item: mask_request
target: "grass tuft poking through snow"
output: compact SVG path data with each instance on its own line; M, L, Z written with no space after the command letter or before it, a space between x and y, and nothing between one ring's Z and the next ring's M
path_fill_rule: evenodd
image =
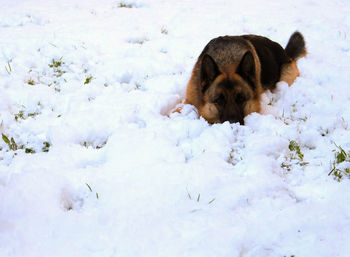
M288 147L291 152L295 152L297 157L300 161L303 161L304 157L304 155L302 153L299 145L296 141L292 140L291 140Z
M88 76L85 80L84 85L88 84L92 81L93 77L92 76Z
M133 8L133 5L131 4L127 4L122 2L118 4L120 5L117 7L122 8Z
M334 155L335 158L332 164L330 173L327 175L332 175L336 181L341 182L345 175L349 180L350 178L350 151L346 152L342 147L335 144L335 145L337 149L334 150L335 154Z

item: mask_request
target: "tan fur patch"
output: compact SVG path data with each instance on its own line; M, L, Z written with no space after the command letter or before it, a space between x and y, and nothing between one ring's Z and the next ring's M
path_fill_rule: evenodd
M220 122L218 109L217 108L215 105L216 104L209 103L207 103L205 104L199 108L199 115L203 117L205 119L210 123L218 123Z
M239 63L230 63L232 64L228 64L223 67L221 71L226 74L235 74L237 67Z
M291 86L299 75L300 75L296 62L293 61L293 62L286 64L283 65L281 70L281 74L280 81L284 81L284 82L288 83L289 86Z
M173 111L171 112L173 113L178 112L176 113L181 113L181 112L183 108L183 106L181 106L179 107Z
M250 114L251 113L255 112L259 113L261 108L260 105L260 94L259 97L258 97L247 102L244 108L244 115L246 116Z
M200 83L196 81L196 77L193 75L192 75L190 80L188 83L186 91L186 95L185 104L191 104L195 106L199 106L203 104L202 93L201 95L200 89L198 83Z

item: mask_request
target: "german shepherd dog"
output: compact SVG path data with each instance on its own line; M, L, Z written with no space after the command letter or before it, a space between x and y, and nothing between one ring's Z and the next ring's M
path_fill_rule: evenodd
M295 32L291 36L285 50L277 43L265 37L254 35L230 36L225 36L216 38L210 41L205 47L194 66L191 77L187 86L185 104L189 104L193 105L198 109L199 115L206 119L210 123L221 123L227 121L231 123L238 122L243 125L244 123L244 117L251 113L260 111L260 102L261 94L266 90L274 90L277 82L284 81L291 85L299 75L299 71L295 61L306 55L305 41L301 33Z

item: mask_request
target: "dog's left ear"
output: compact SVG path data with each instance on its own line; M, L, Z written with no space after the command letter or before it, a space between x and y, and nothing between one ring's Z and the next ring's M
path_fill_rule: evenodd
M220 73L219 69L217 65L211 56L207 54L204 54L201 64L201 73L200 77L202 88L202 92L204 92L210 85Z
M247 51L244 55L238 67L236 72L244 79L248 81L251 86L251 87L255 88L255 84L254 83L256 74L255 67L254 57L250 51Z

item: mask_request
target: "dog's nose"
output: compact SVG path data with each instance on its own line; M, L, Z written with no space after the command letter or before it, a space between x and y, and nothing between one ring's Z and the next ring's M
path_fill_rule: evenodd
M228 120L230 123L235 123L239 122L241 124L239 125L244 125L244 120L242 119L232 118Z

